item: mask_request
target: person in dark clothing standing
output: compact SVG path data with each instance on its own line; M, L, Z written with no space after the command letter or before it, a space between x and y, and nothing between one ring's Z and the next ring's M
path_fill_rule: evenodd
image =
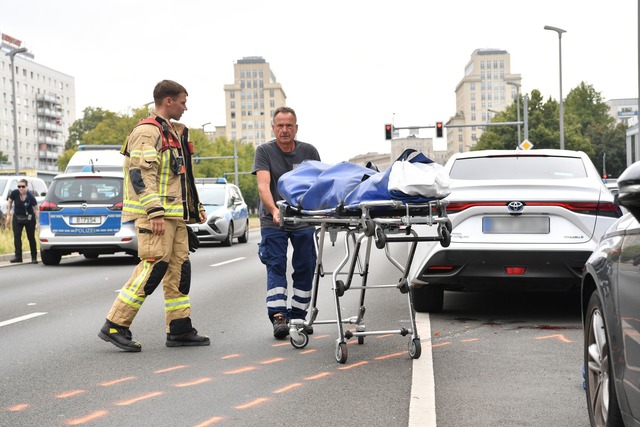
M305 224L292 225L288 224L281 230L279 210L275 202L282 199L277 190L278 179L287 172L292 170L305 160L320 160L319 153L313 145L295 139L298 128L296 112L288 107L280 107L274 111L272 128L276 139L258 146L256 150L252 172L257 176L258 191L260 199L260 215L261 241L259 245L259 257L267 270L267 296L266 300L268 316L273 325L273 336L278 339L285 338L289 333L289 320L294 319L305 319L310 302L314 270L317 257L314 241L315 227ZM293 270L292 279L293 295L288 308L288 290L286 274L288 240L293 246L292 264ZM305 330L308 334L312 333L312 329L309 325Z
M9 261L12 263L19 263L23 262L22 255L22 230L25 229L29 243L31 255L32 263L37 263L37 250L35 237L35 233L38 217L37 201L34 195L29 192L28 187L28 183L26 179L20 179L18 182L18 188L12 191L8 197L7 218L7 222L11 222L14 239L15 256Z

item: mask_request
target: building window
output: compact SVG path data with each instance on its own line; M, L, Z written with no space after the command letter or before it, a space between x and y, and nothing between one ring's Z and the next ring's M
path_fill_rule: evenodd
M471 103L471 107L470 105L471 111L475 111L476 109L476 105L475 103Z
M470 85L470 90L475 90L475 82L471 82Z

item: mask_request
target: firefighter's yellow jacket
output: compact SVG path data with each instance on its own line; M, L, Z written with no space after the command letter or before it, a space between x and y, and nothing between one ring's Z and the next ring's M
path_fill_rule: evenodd
M192 165L192 154L188 140L188 129L182 124L169 121L152 112L149 118L141 121L130 133L122 149L125 159L123 171L125 178L123 205L123 221L127 222L145 216L150 219L161 216L168 218L182 218L189 223L198 222L198 211L202 209L195 186Z

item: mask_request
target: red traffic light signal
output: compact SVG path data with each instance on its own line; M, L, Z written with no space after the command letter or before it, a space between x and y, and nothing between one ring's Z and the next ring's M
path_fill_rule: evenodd
M385 124L385 140L391 140L392 138L393 126L390 124Z
M443 137L443 122L436 122L436 127L435 125L436 131L436 137L440 138Z

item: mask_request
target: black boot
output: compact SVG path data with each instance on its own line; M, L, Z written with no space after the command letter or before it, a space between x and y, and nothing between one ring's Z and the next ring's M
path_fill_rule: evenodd
M122 349L128 352L141 352L141 343L132 340L132 334L129 328L121 326L107 320L97 335L106 342L109 342Z
M198 335L197 330L192 327L191 319L187 317L182 319L175 319L170 322L170 331L167 335L166 346L169 347L192 346L206 346L210 345L210 340L208 336L204 336Z
M14 257L10 259L10 263L21 263L23 262L22 258Z

